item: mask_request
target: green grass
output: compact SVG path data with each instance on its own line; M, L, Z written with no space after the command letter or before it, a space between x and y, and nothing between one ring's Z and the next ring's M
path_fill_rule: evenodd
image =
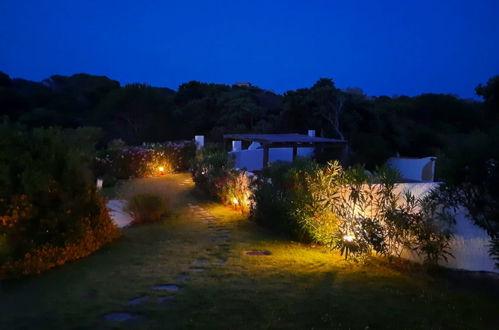
M497 287L484 286L484 282L458 272L439 271L430 275L421 267L405 263L388 264L381 260L374 260L367 264L353 264L343 261L340 256L325 249L296 243L274 235L248 221L238 213L214 203L203 202L202 206L218 218L219 223L231 229L228 254L221 251L209 237L207 226L194 218L183 206L194 198L188 193L193 184L178 186L188 176L174 175L159 179L136 180L123 185L117 194L122 198L138 193L153 192L167 196L175 212L163 222L126 229L123 237L90 257L58 268L41 275L2 283L0 294L0 329L33 328L58 329L75 328L90 329L101 328L258 329L421 329L496 329L499 320ZM159 294L151 290L152 285L174 283L173 278L188 269L197 258L206 258L213 262L220 258L227 258L227 264L212 264L207 272L190 273L190 278L172 303L157 304L153 301L137 306L127 306L127 300L144 295L154 297ZM140 320L122 324L109 323L102 320L104 314L117 311L128 311L140 315ZM262 249L272 251L271 256L251 257L243 252L251 249Z

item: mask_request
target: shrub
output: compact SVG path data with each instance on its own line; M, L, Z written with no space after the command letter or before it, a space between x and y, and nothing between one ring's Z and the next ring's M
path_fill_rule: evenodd
M36 272L53 267L54 262L43 259L44 254L39 256L39 267L25 268L26 256L31 255L36 251L51 249L63 249L70 245L79 250L67 256L62 251L56 265L91 253L119 235L119 231L113 224L107 213L103 199L96 190L94 178L90 170L90 162L93 157L93 140L88 138L94 133L92 129L83 129L63 131L56 129L36 129L31 132L5 124L0 126L0 236L4 237L9 250L9 255L6 262L1 269L2 277L15 275L15 270L24 269L22 273L30 272L29 268Z
M145 143L141 146L128 147L118 140L110 143L107 150L100 151L94 165L96 174L104 179L105 182L113 182L119 179L154 177L178 171L187 170L192 159L195 153L195 145L191 142L186 142L174 143L170 142L162 144L158 143Z
M261 225L269 228L278 233L285 234L292 237L299 237L299 227L295 218L291 216L291 211L290 202L287 195L282 190L278 189L274 183L270 181L262 180L257 183L253 196L253 206L250 212L252 220Z
M156 195L152 194L139 194L133 196L129 201L127 205L126 209L132 216L134 224L153 222L159 221L164 214L166 213L167 209L165 202L162 198Z
M449 193L453 202L457 205L461 205L465 207L475 224L486 230L490 238L490 254L496 261L496 266L499 267L499 130L497 126L487 133L481 132L474 133L453 144L444 151L440 168L441 175L445 181L445 191Z
M359 259L374 253L389 256L400 256L403 250L414 251L429 263L435 263L448 256L449 241L452 236L451 227L453 220L444 200L435 192L418 199L409 194L399 196L393 193L399 176L390 168L380 168L373 174L358 166L345 170L336 162L330 162L325 166L321 166L309 160L300 160L292 164L272 164L258 181L254 193L251 215L255 221L281 233L286 233L304 241L313 241L337 250L348 259Z
M249 208L252 192L251 190L252 180L248 175L246 171L233 168L233 162L226 152L213 145L204 148L199 151L191 167L191 173L198 191L212 198L216 198L226 205L229 205L244 212L249 212Z
M407 192L400 198L398 207L394 207L386 212L385 217L385 224L386 230L393 243L391 250L392 254L400 255L403 249L411 250L415 252L423 258L425 262L435 264L441 259L447 260L447 256L452 256L449 251L449 242L452 237L452 225L456 222L448 208L449 206L442 201L442 196L440 190L434 190L424 197L417 199L411 193Z
M8 260L0 268L0 280L19 277L23 275L38 274L57 266L88 256L120 236L120 232L112 222L106 209L103 200L100 198L100 214L96 217L81 219L83 230L81 237L69 240L61 245L55 244L48 242L33 249L25 253L22 257Z
M257 182L253 194L253 201L251 211L251 219L260 224L280 233L300 240L307 241L314 238L314 234L320 235L321 231L316 228L319 226L320 221L312 223L305 220L311 217L318 217L325 210L315 202L320 203L319 198L314 199L315 196L309 195L310 190L305 180L306 174L312 172L317 165L309 160L300 158L295 163L277 162L271 163L269 167L263 171L262 175Z

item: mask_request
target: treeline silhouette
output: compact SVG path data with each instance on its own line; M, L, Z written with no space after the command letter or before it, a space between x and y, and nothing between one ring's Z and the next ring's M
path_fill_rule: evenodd
M361 162L371 167L382 162L388 157L398 153L404 156L438 156L445 148L459 143L475 132L489 130L497 124L497 117L492 115L487 102L481 102L444 94L423 94L415 97L401 96L368 97L359 88L337 89L332 79L320 79L311 87L286 92L282 95L256 87L241 87L192 81L179 86L178 91L141 84L131 84L121 87L119 82L106 77L83 74L68 76L55 75L40 82L35 82L22 79L11 79L6 73L0 73L0 115L31 128L45 126L56 126L72 128L82 126L102 127L106 142L119 137L129 144L185 139L189 139L196 134L205 134L209 140L220 141L222 135L228 133L259 132L304 132L308 129L315 129L320 135L328 137L343 137L349 141L350 159L354 162ZM478 89L484 96L488 95L482 85Z

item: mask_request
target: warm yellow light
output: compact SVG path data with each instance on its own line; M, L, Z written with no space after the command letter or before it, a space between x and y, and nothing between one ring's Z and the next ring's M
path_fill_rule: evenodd
M240 204L239 203L238 199L234 197L233 199L233 203L236 205Z
M164 167L159 167L158 169L160 172L164 172Z
M349 235L344 235L343 238L343 240L350 242L352 242L354 239L354 237Z

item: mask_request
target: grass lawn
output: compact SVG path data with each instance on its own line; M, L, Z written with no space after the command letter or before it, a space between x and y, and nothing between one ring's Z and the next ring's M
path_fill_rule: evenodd
M39 276L0 283L0 329L68 329L130 328L137 329L161 328L200 329L419 329L493 329L499 327L499 283L489 279L479 279L466 273L441 270L430 275L420 267L405 263L388 264L378 259L366 264L353 264L343 261L340 256L325 249L292 242L274 235L248 221L238 213L215 203L196 201L190 193L193 183L186 183L187 174L125 182L116 194L123 199L137 192L155 192L168 197L175 212L160 223L125 229L123 237L88 258L57 268ZM212 229L186 208L188 202L197 203L217 218ZM182 287L171 301L157 304L157 297L167 294L153 290L152 285L176 284ZM127 322L104 321L104 315L113 312L130 312L138 318ZM272 254L268 256L247 256L246 250L269 250ZM144 296L148 297L143 304L128 305L129 300ZM196 260L204 263L205 271L190 270ZM221 236L227 236L230 241L222 243L218 241ZM176 280L179 275L189 277Z

